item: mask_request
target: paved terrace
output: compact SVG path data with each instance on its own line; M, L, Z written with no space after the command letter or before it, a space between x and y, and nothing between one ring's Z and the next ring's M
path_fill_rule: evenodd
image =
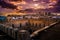
M30 33L27 33L31 36L29 37L34 37L37 33L38 35L38 32L42 31L57 23L59 23L54 19L38 19L40 20L32 19L27 19L29 20L25 19L23 20L10 20L9 22L3 23L0 24L0 30L1 30L10 36L17 40L20 40L19 36L21 31L22 30L26 30ZM54 20L54 21L53 22L53 20Z

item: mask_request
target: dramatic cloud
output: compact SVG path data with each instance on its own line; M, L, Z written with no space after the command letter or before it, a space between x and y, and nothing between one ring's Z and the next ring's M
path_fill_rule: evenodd
M56 11L60 12L60 0L58 0L57 4L56 5Z
M10 4L0 0L0 6L4 8L16 9L16 6L12 4Z
M23 1L21 0L9 0L12 1Z
M0 6L4 8L14 9L12 10L16 9L20 10L31 9L38 9L51 10L56 11L60 11L60 0L0 0Z

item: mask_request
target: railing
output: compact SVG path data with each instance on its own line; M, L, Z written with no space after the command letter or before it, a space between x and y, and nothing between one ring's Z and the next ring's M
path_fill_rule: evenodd
M45 26L45 24L42 24L42 25L40 24L39 25L37 24L35 25L33 24L32 26L30 23L26 23L26 25L25 26L26 28L23 27L22 24L20 24L20 27L14 27L14 24L12 24L12 26L6 26L4 24L0 24L0 30L1 30L8 35L17 40L31 40L31 37L35 36L35 33L41 32L40 31L45 30L46 28L49 28L49 27ZM54 24L51 24L51 27L52 25L56 24L54 23ZM30 27L32 27L31 29ZM42 26L42 25L44 25ZM35 28L33 29L33 28ZM32 35L34 35L32 36ZM35 29L35 30L34 30ZM37 32L36 32L37 31Z
M6 27L2 25L0 25L0 30L1 30L8 35L16 40L26 40L30 40L30 33L26 30L20 30L16 28L8 27ZM24 39L24 38L25 38L26 39Z

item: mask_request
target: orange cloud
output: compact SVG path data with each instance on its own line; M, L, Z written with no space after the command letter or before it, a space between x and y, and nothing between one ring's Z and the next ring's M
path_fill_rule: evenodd
M57 2L57 0L50 0L50 2Z

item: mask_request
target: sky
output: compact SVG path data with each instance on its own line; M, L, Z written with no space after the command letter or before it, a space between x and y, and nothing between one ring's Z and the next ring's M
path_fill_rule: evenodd
M0 12L4 12L2 11L6 12L10 12L22 10L28 9L32 9L36 10L40 9L47 10L52 11L50 10L57 12L59 12L60 10L60 1L58 0L0 0Z

